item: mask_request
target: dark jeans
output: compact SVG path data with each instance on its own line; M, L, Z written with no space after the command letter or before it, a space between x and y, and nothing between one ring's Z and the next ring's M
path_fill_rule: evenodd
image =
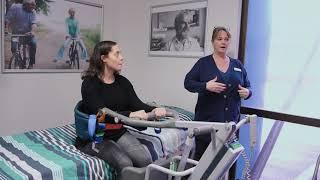
M21 38L20 42L22 46L22 44L28 44L29 46L30 63L30 65L34 65L35 63L35 58L37 45L36 40L34 36L26 36L28 37ZM14 53L15 53L18 47L18 43L16 42L11 42L11 52Z
M140 167L144 167L152 163L152 160L150 152L132 135L128 132L124 133L116 142L112 140L105 139L102 143L97 144L89 143L85 146L79 149L87 154L98 157L104 160L109 164L116 170L118 174L121 174L121 170L126 167L131 166Z

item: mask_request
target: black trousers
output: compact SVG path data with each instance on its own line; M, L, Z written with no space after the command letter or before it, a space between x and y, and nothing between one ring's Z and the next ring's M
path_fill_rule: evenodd
M196 136L195 140L196 146L196 148L194 158L195 160L199 161L201 157L207 148L211 141L210 135L206 134L207 135L202 135ZM229 180L235 180L236 168L236 161L231 167L229 171Z
M35 60L37 45L35 37L30 36L26 36L28 37L21 38L20 43L23 44L28 44L29 46L30 65L34 65L35 64ZM18 43L16 42L11 42L11 49L12 53L15 53L16 51L19 47L18 48Z

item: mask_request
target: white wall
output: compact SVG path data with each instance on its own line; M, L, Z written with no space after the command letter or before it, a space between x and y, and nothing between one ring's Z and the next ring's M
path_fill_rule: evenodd
M0 135L9 135L31 130L35 130L50 127L55 127L60 125L67 124L73 121L73 116L72 109L74 105L80 98L80 76L78 73L74 74L42 74L38 73L28 74L25 73L21 74L0 74L0 81Z
M132 2L127 0L113 0L105 3L105 8L111 7L114 14L111 18L106 17L106 21L111 23L114 27L106 26L106 28L116 29L111 36L113 40L117 41L122 49L125 59L125 66L122 73L131 80L139 97L146 101L155 101L161 104L175 105L193 111L196 101L196 94L189 93L183 88L183 83L185 75L191 68L198 58L157 57L152 57L148 56L149 29L150 25L149 22L150 6L168 4L188 1L176 0L141 0ZM212 53L211 42L212 31L214 26L226 26L230 29L232 36L231 50L229 54L233 57L237 57L238 51L238 44L240 24L241 5L241 1L236 0L208 0L207 30L206 35L206 54ZM116 19L112 17L118 17Z
M114 40L119 43L125 57L125 65L122 74L129 78L133 84L139 97L145 101L155 101L161 104L175 105L193 111L196 100L196 94L192 94L186 91L183 86L183 81L185 75L196 61L197 58L153 57L148 57L148 36L149 29L148 17L150 10L150 6L155 5L172 3L185 1L169 0L137 0L133 1L129 0L110 0L104 1L104 39ZM0 74L0 136L14 134L27 131L48 128L73 123L73 109L76 102L81 99L80 90L81 82L79 73L22 73L20 74ZM207 43L206 54L211 53L211 46L210 42L212 27L219 25L224 25L230 28L233 37L230 55L236 58L238 46L238 33L240 22L240 11L241 3L237 0L208 0L208 9L206 43Z

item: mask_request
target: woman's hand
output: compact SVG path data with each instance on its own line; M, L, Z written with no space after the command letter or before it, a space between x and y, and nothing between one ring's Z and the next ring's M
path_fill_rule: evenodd
M166 109L164 108L156 108L151 111L154 112L157 118L158 117L165 117L166 115Z
M245 99L249 96L250 92L249 89L242 87L239 83L238 88L239 88L238 92L240 97Z
M148 116L146 112L144 111L146 110L140 110L138 111L132 112L129 114L129 118L138 118L143 120L147 120Z
M207 90L212 92L219 93L223 92L226 88L226 85L222 83L216 82L217 81L217 77L215 77L215 78L211 80L206 83L206 88Z

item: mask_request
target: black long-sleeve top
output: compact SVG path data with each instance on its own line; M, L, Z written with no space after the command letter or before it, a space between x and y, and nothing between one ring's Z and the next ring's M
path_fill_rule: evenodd
M132 112L140 110L144 110L148 112L152 111L155 107L150 106L142 102L137 96L134 90L132 85L128 79L121 75L115 75L115 80L112 84L107 84L97 77L87 77L83 80L81 90L83 104L82 109L85 113L89 114L97 114L98 110L102 108L106 107L123 115L128 116ZM125 131L123 128L118 130L110 130L105 132L105 137L111 139L116 139L120 137ZM114 123L113 118L106 116L106 123Z

